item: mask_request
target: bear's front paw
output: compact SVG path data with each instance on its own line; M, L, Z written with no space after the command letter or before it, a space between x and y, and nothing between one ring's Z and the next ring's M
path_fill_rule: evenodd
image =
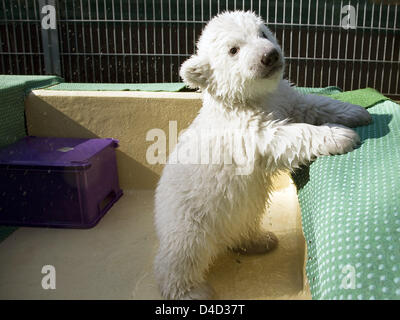
M330 128L331 136L327 138L326 144L324 145L326 148L324 154L336 155L339 154L344 154L353 150L356 146L360 144L360 138L358 134L353 130L344 126L336 124L324 124Z
M339 123L348 127L354 127L366 125L370 124L372 122L372 118L370 113L364 108L358 105L356 105L348 103L347 106L345 113L342 116L342 118Z

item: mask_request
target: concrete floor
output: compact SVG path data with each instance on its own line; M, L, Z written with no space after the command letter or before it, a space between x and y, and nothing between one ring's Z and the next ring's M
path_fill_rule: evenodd
M139 190L125 191L124 195L94 228L87 230L31 228L20 228L0 244L0 299L161 299L152 272L152 263L157 244L153 223L153 191ZM301 229L300 214L295 188L286 174L276 181L276 191L273 195L272 202L263 222L266 228L275 232L280 240L279 248L269 254L257 256L243 256L230 252L220 256L210 269L208 276L209 281L215 289L219 299L310 299L310 294L303 275L305 244ZM41 285L43 275L41 271L44 265L54 265L56 272L56 290L44 290Z

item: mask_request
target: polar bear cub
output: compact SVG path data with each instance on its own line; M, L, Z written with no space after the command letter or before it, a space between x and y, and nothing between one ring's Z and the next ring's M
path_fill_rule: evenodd
M214 18L206 25L197 44L197 53L183 63L180 74L186 84L193 88L200 88L203 93L203 105L194 121L179 137L175 150L171 152L157 187L155 198L155 224L160 246L154 262L155 274L163 297L169 299L208 299L214 296L213 289L206 283L205 274L214 257L225 250L232 249L247 254L267 252L276 246L277 238L270 232L263 230L260 222L271 191L271 178L280 170L291 170L319 156L341 154L351 151L360 142L357 133L347 127L369 124L371 120L370 114L362 107L337 101L326 97L300 94L283 78L284 62L282 51L275 38L261 18L251 12L236 11L222 13Z

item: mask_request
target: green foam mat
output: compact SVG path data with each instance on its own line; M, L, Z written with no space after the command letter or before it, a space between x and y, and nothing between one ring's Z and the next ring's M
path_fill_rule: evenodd
M348 102L357 104L366 108L369 108L381 102L389 99L378 92L374 89L370 88L361 89L333 94L329 97L345 102Z
M0 242L7 238L10 235L16 230L19 229L16 227L0 226Z
M61 78L53 76L18 76L0 75L0 148L14 142L26 135L24 109L24 99L30 90L40 88L47 87L63 80Z
M303 230L306 239L308 256L306 270L313 299L400 299L400 121L400 106L373 90L362 89L338 94L336 98L369 108L373 121L370 125L355 128L362 140L362 146L349 153L342 155L320 157L308 167L298 171L292 176L298 188L298 194L301 210Z
M25 87L24 83L20 83L18 82L5 84L0 81L0 147L2 147L12 143L27 135L26 134L25 124L24 107L24 93Z
M20 76L0 75L0 148L10 144L27 135L26 134L24 108L24 101L27 94L33 89L41 88L51 86L63 80L61 78L53 76ZM0 226L0 241L4 240L10 234L18 228L12 227L6 227ZM0 214L2 209L0 204Z
M304 94L311 94L328 95L340 93L343 91L339 88L334 86L328 86L330 87L321 88L301 87L294 87L296 90Z

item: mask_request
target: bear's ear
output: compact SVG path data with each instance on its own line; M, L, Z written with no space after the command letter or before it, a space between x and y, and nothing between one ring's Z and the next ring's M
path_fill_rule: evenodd
M191 88L203 88L207 87L208 81L211 75L211 69L208 60L197 55L193 55L182 64L180 71L180 75L184 82Z

